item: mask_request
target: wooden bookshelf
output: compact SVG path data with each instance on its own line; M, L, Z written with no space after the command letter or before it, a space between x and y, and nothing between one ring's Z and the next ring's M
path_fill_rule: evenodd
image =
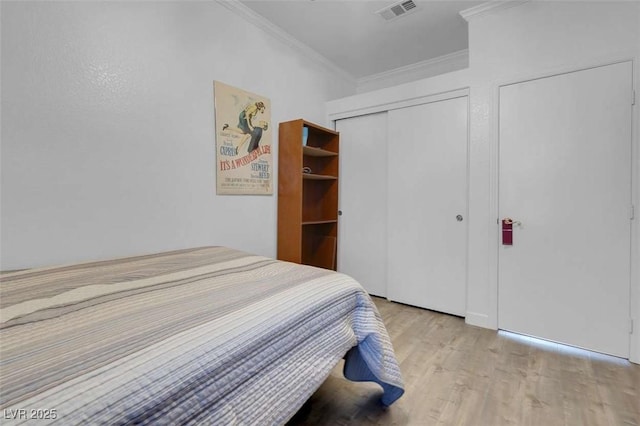
M337 248L339 155L339 133L304 120L300 119L279 124L278 214L278 259L336 270ZM303 127L308 129L307 145L303 146ZM310 169L310 173L303 173L304 168Z

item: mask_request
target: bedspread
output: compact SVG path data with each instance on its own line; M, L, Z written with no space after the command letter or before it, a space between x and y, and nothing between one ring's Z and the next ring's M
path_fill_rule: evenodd
M103 424L202 424L275 425L285 423L324 381L338 361L345 356L345 375L352 380L376 380L383 388L382 402L389 405L403 394L401 374L386 330L375 306L357 281L341 273L270 259L223 247L205 247L144 256L3 274L0 287L0 405L4 422L16 423Z

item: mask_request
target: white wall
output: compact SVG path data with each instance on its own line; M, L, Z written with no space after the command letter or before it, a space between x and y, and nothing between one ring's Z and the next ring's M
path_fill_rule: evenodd
M384 88L390 87L447 73L468 68L469 64L469 58L468 49L463 50L395 69L381 73L359 78L357 81L357 93L363 93Z
M497 209L497 163L498 89L501 84L628 59L634 59L635 86L640 88L640 2L540 2L534 1L509 8L492 11L472 17L469 24L470 69L464 70L390 88L327 102L328 117L333 119L363 113L384 110L387 105L401 104L407 100L455 90L468 85L470 89L469 253L466 322L489 328L497 328L497 250L498 246ZM633 224L633 246L631 310L636 326L632 338L631 359L640 363L640 281L638 245L640 234L637 215ZM640 115L636 104L636 116L634 146L636 162L634 166L634 204L640 206L640 184L638 172L640 144L638 126Z
M423 97L428 97L430 101L435 97L451 97L448 93L469 88L471 82L469 68L429 78L378 90L350 96L330 101L326 103L327 116L329 120L334 120L398 108L421 103Z
M355 84L311 61L216 2L2 2L1 240L1 270L105 258L202 245L225 245L269 256L276 256L276 196L215 196L213 79L271 98L274 144L277 148L277 122L303 117L324 124L324 101L355 93Z
M589 67L626 59L635 59L636 84L638 80L638 61L640 57L638 34L640 30L639 2L542 2L532 1L519 6L480 16L469 21L471 77L471 129L470 223L469 248L470 254L467 308L473 315L467 320L478 325L497 328L497 211L498 89L500 85L546 75ZM636 278L632 283L633 316L640 322L640 307L637 302L640 283ZM640 333L636 327L630 358L640 362ZM634 150L640 146L636 132ZM637 228L637 221L632 225Z

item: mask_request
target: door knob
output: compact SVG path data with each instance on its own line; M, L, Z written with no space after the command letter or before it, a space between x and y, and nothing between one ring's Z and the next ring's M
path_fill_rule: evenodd
M503 220L506 225L513 225L520 226L522 223L520 221L516 221L508 217L507 217L503 219Z
M459 222L463 221L463 216L461 215L457 215L456 218L457 221Z

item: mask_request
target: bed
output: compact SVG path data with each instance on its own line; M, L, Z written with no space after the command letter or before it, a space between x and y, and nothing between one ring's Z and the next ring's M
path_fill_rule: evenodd
M4 423L111 424L197 424L276 425L286 423L323 382L341 358L345 358L344 375L351 380L378 382L382 388L381 402L389 406L404 393L401 375L389 338L378 311L363 288L353 278L332 271L275 260L224 247L204 247L150 255L9 273L0 275L0 406Z

